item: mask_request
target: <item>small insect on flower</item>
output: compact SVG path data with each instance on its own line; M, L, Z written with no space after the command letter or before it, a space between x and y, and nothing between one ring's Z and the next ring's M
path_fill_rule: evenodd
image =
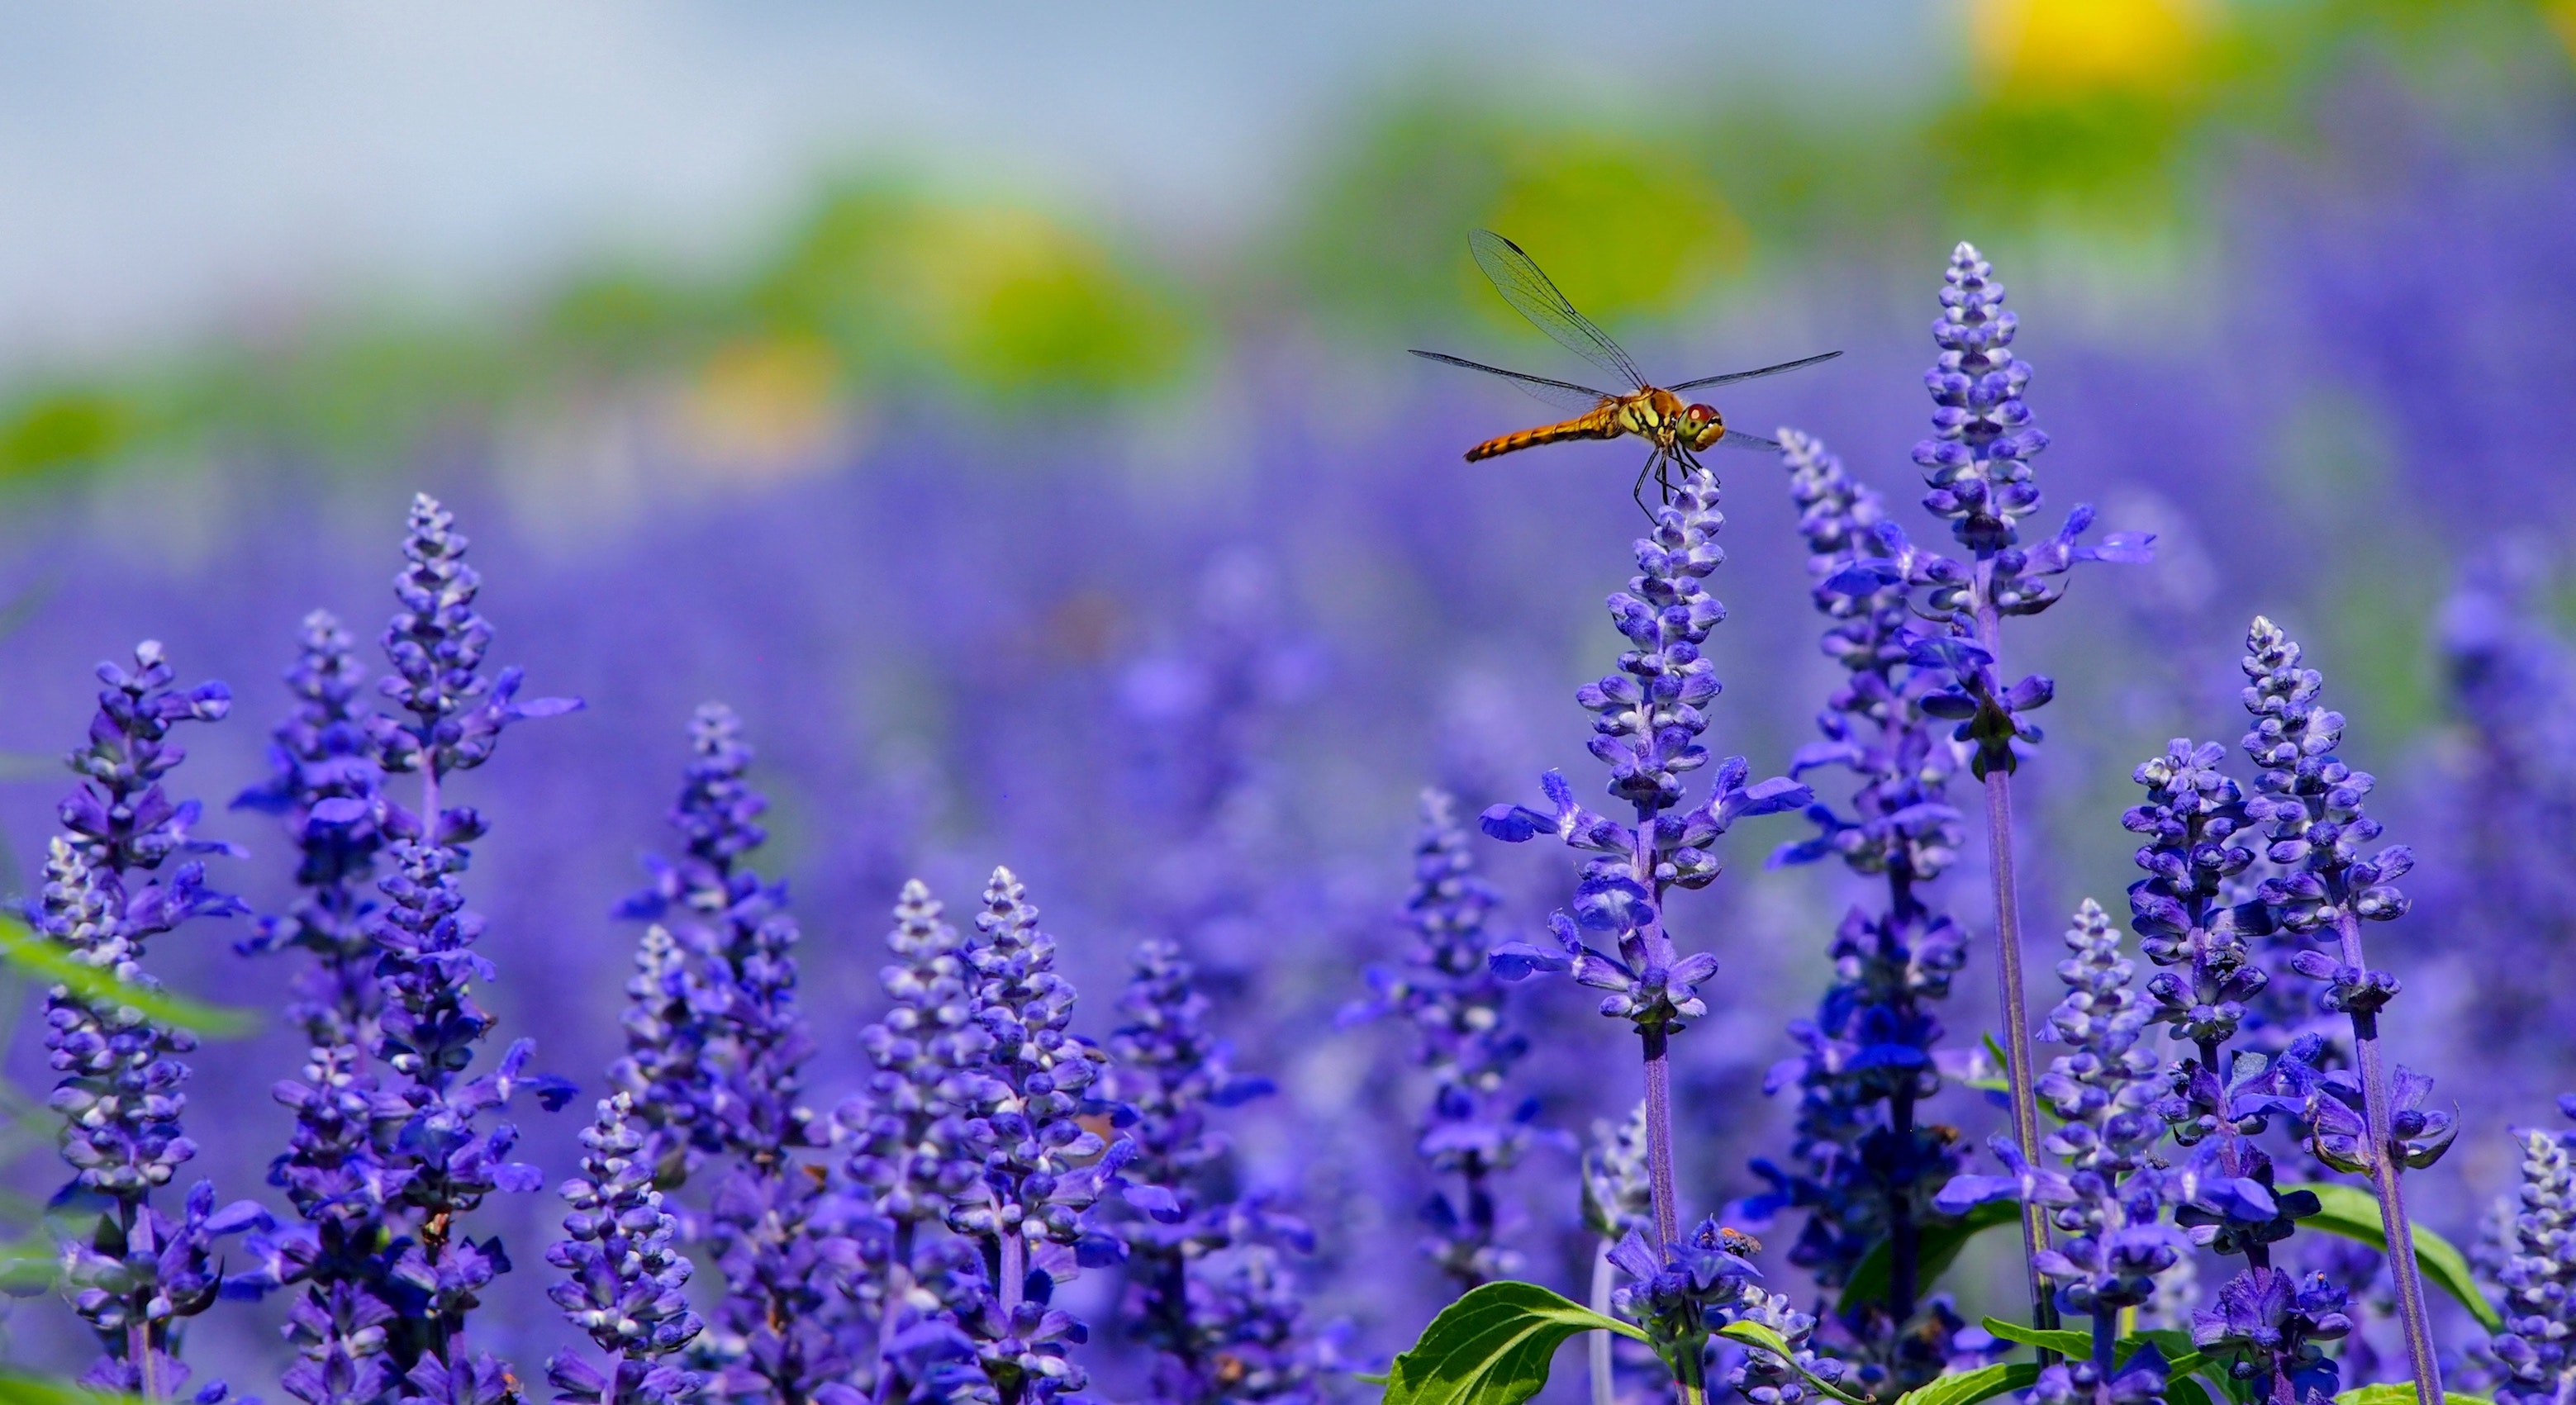
M1629 434L1645 439L1653 450L1632 487L1632 497L1644 511L1642 489L1649 476L1656 480L1664 503L1673 501L1672 469L1697 469L1696 452L1718 444L1777 453L1782 447L1774 441L1727 429L1721 412L1706 403L1686 402L1675 392L1730 384L1816 364L1842 354L1833 351L1752 370L1707 376L1660 388L1648 382L1625 351L1572 305L1520 246L1493 231L1479 229L1470 234L1470 252L1505 301L1554 340L1612 376L1626 388L1613 392L1507 370L1438 352L1413 350L1414 355L1508 379L1539 399L1579 413L1575 418L1490 439L1466 451L1470 463L1539 445L1574 439L1616 439Z

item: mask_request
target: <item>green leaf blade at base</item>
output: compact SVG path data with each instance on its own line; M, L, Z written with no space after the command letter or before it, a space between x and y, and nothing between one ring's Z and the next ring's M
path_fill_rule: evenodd
M1816 1390L1852 1405L1866 1405L1867 1398L1850 1393L1835 1383L1822 1379L1797 1364L1793 1348L1773 1329L1760 1323L1741 1321L1720 1326L1711 1334L1751 1347L1768 1351L1796 1371Z
M1412 1348L1396 1357L1387 1374L1384 1405L1520 1405L1545 1386L1555 1352L1569 1338L1584 1331L1607 1330L1644 1342L1646 1336L1634 1326L1593 1312L1539 1285L1509 1281L1484 1284L1468 1292L1435 1317Z
M2414 1224L2415 1257L2422 1277L2461 1304L2490 1334L2504 1330L2502 1314L2479 1291L2465 1255L2445 1238L2421 1224ZM2336 1183L2312 1183L2280 1187L2282 1195L2303 1189L2316 1195L2322 1205L2318 1214L2298 1220L2300 1228L2317 1228L2364 1244L2386 1254L2387 1243L2378 1201L2372 1193L2353 1186Z
M1900 1397L1895 1405L1973 1405L1996 1396L2029 1388L2038 1379L2039 1369L2033 1362L1992 1365L1942 1376Z

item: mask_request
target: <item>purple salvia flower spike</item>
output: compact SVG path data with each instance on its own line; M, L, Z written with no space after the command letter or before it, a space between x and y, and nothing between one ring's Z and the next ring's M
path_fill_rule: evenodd
M1068 1029L1076 991L1054 968L1055 941L1037 926L1038 913L1010 869L995 869L964 951L980 1022L992 1041L976 1127L987 1152L980 1188L951 1206L949 1227L986 1245L986 1263L996 1266L986 1294L958 1314L1003 1405L1037 1405L1082 1388L1083 1376L1063 1350L1081 1339L1083 1326L1050 1302L1054 1284L1071 1276L1076 1245L1100 1262L1113 1261L1124 1245L1089 1231L1086 1213L1134 1154L1133 1142L1108 1143L1079 1120L1086 1113L1131 1117L1092 1095L1106 1059L1100 1050Z
M50 1207L63 1232L61 1286L104 1350L82 1384L157 1401L175 1397L189 1373L174 1354L177 1326L229 1291L259 1291L259 1275L226 1276L215 1249L221 1237L269 1228L267 1212L247 1202L216 1209L212 1184L197 1181L174 1220L151 1200L196 1153L181 1124L194 1034L153 1021L133 1005L58 984L46 991L47 1061L59 1076L47 1104L63 1118L59 1149L75 1174ZM41 897L28 914L35 927L73 962L137 992L160 989L143 965L150 942L193 917L242 913L237 899L205 889L202 863L186 858L159 874L176 855L235 850L189 837L199 806L169 799L161 782L186 756L169 732L178 721L217 721L228 712L229 694L219 682L182 690L157 641L137 646L132 671L105 662L88 744L67 758L83 782L57 809L66 831L50 842Z
M618 915L652 921L641 940L626 1013L627 1053L609 1071L659 1185L676 1188L718 1156L726 1158L700 1215L681 1220L684 1237L702 1239L725 1284L711 1328L693 1347L687 1364L712 1375L714 1394L805 1405L848 1373L849 1300L831 1285L856 1264L857 1244L845 1205L798 1154L822 1145L810 1110L800 1102L803 1063L814 1046L796 1001L798 930L782 885L767 882L748 863L768 835L757 822L768 802L745 778L753 754L731 709L711 702L698 708L690 724L692 759L669 819L686 844L677 858L648 860L656 882L620 904Z
M1703 888L1720 870L1708 846L1738 818L1800 808L1813 798L1805 787L1783 778L1748 786L1742 757L1721 762L1704 803L1680 814L1684 775L1707 764L1705 705L1721 688L1700 648L1725 611L1703 584L1724 557L1715 539L1722 522L1716 478L1702 468L1687 475L1649 536L1635 542L1638 575L1607 601L1614 625L1630 643L1615 672L1578 691L1578 700L1596 716L1590 750L1611 768L1610 792L1634 806L1633 826L1577 805L1563 776L1550 772L1544 783L1554 814L1506 804L1486 810L1481 823L1490 836L1516 843L1549 831L1588 854L1575 896L1573 920L1552 920L1558 951L1521 944L1498 946L1492 959L1496 973L1510 977L1551 969L1608 992L1601 1013L1633 1023L1644 1053L1656 1244L1674 1245L1680 1231L1672 1168L1669 1037L1706 1011L1696 986L1717 968L1713 955L1681 953L1664 923L1663 903L1670 888Z
M1497 1225L1506 1215L1495 1199L1494 1179L1517 1164L1539 1132L1530 1123L1537 1103L1504 1097L1513 1066L1529 1051L1529 1040L1505 1020L1506 978L1559 961L1553 952L1497 962L1486 922L1499 897L1479 875L1447 794L1425 791L1414 857L1414 885L1403 912L1415 938L1402 970L1372 969L1374 996L1346 1012L1346 1018L1401 1016L1417 1030L1416 1061L1428 1071L1433 1087L1418 1131L1416 1150L1438 1176L1458 1179L1437 1189L1424 1216L1432 1231L1423 1249L1463 1290L1516 1273L1519 1257L1496 1241Z
M372 1050L384 1078L373 1119L374 1167L396 1237L369 1262L343 1270L371 1280L398 1311L388 1330L388 1349L409 1398L455 1401L513 1388L509 1370L461 1341L466 1318L494 1276L510 1267L497 1237L473 1241L458 1222L495 1191L535 1191L543 1182L535 1167L508 1159L519 1133L506 1121L478 1129L483 1114L505 1110L519 1092L531 1092L551 1111L574 1091L565 1080L525 1072L533 1043L516 1040L488 1072L466 1076L495 1022L473 997L473 983L494 979L492 964L473 950L485 927L457 885L485 823L473 808L441 806L442 778L486 761L501 728L517 718L571 711L578 702L515 705L516 670L489 684L478 672L493 631L472 608L480 580L462 558L466 543L446 511L424 494L415 498L403 551L410 565L394 580L399 609L382 638L393 671L378 686L413 718L369 717L366 728L387 771L421 773L421 806L416 814L385 800L380 823L392 838L389 869L377 884L386 901L364 921L379 951L376 973L383 996Z
M1951 524L1953 536L1974 558L1967 564L1912 546L1891 523L1877 532L1891 570L1925 590L1924 607L1947 631L1917 637L1911 660L1917 667L1947 669L1952 685L1922 699L1926 713L1957 722L1954 738L1971 746L1970 768L1986 789L1987 846L1994 891L2006 1075L2014 1137L2025 1160L2037 1160L2040 1140L2012 839L2010 776L2018 765L2019 747L2041 739L2027 714L2050 701L2054 683L2039 674L2006 683L2000 660L2000 621L2004 616L2038 614L2063 596L2065 573L2082 560L2148 560L2151 537L2114 533L2097 547L2080 544L2094 511L2079 503L2058 535L2033 546L2022 542L2019 525L2041 502L2030 461L2050 442L2021 397L2032 369L2011 352L2018 317L2003 307L2005 291L1978 250L1963 241L1952 253L1932 334L1942 351L1926 377L1936 434L1913 449L1929 489L1922 505ZM2054 1307L2034 1266L2029 1281L2036 1325L2054 1326ZM2035 1210L2023 1216L2025 1251L2035 1259L2047 1237Z
M316 1048L371 1046L381 993L372 974L377 952L364 923L372 909L377 860L386 843L381 766L360 697L365 674L349 634L330 612L316 610L302 622L299 659L284 677L296 706L272 734L269 780L244 791L232 804L281 816L300 856L295 880L302 891L288 913L258 918L255 936L240 945L246 954L294 946L312 954L312 963L294 978L295 999L287 1010Z
M943 1294L916 1301L925 1247L918 1242L923 1228L939 1224L954 1205L980 1191L986 1146L977 1116L983 1105L993 1041L978 1016L977 987L964 953L965 941L925 885L914 879L901 890L888 943L896 959L882 970L879 982L893 1003L885 1018L861 1031L859 1043L874 1067L863 1092L835 1111L836 1141L847 1147L846 1174L874 1216L891 1227L873 1345L878 1401L896 1400L926 1386L923 1368L941 1361L897 1349L905 1332L933 1338L958 1331Z
M2401 917L2410 903L2393 884L2413 866L2412 852L2397 844L2363 853L2383 828L2363 811L2375 779L2337 758L2345 718L2318 705L2322 675L2301 665L2301 648L2267 618L2256 617L2247 634L2245 706L2255 721L2242 746L2260 770L2248 816L2266 826L2267 855L2280 874L2263 882L2257 895L2277 927L2333 946L2299 952L2291 968L2323 985L2326 1007L2348 1014L2359 1075L2357 1088L2321 1079L2305 1105L2313 1151L2330 1164L2370 1176L2385 1225L2410 1371L2423 1405L2441 1405L2440 1376L2401 1185L2403 1168L2433 1164L2456 1131L2449 1118L2416 1107L2430 1083L2399 1070L2393 1083L2378 1036L2379 1013L2400 989L2395 976L2366 966L2360 923Z
M1149 939L1138 947L1120 1007L1126 1019L1109 1040L1111 1092L1135 1114L1127 1133L1137 1152L1119 1174L1124 1201L1135 1214L1115 1227L1125 1244L1127 1287L1121 1310L1132 1336L1156 1350L1148 1399L1158 1405L1198 1405L1217 1400L1311 1402L1321 1399L1320 1371L1331 1364L1323 1344L1309 1329L1282 1251L1311 1249L1311 1232L1259 1191L1237 1196L1228 1140L1208 1127L1209 1114L1271 1093L1269 1081L1234 1073L1226 1045L1205 1026L1209 1000L1194 987L1192 968L1169 940Z
M1794 1207L1808 1212L1790 1257L1827 1289L1841 1288L1875 1241L1888 1243L1889 1287L1885 1297L1836 1314L1828 1336L1860 1369L1863 1388L1916 1388L1951 1364L1958 1319L1945 1301L1919 1302L1919 1244L1930 1197L1963 1163L1953 1131L1917 1122L1917 1107L1941 1087L1935 1047L1943 1031L1930 1003L1945 998L1966 956L1965 933L1927 902L1926 888L1954 862L1962 836L1946 787L1958 767L1957 747L1924 709L1950 675L1915 662L1909 585L1882 535L1884 504L1813 437L1784 428L1784 458L1807 546L1814 604L1830 621L1822 647L1847 673L1817 721L1824 738L1797 753L1792 775L1838 765L1855 777L1848 817L1823 802L1808 806L1818 834L1774 851L1774 866L1839 857L1852 871L1886 885L1885 907L1854 907L1841 922L1831 949L1836 976L1813 1019L1791 1026L1805 1053L1772 1069L1765 1091L1796 1087L1800 1095L1793 1169L1756 1161L1772 1190L1744 1204L1757 1219Z
M2493 1338L2490 1349L2504 1376L2493 1392L2499 1405L2558 1405L2576 1374L2576 1133L2529 1130L2516 1133L2522 1149L2520 1185L2509 1212L2503 1259L2494 1276L2504 1291L2504 1329ZM2576 1098L2561 1098L2561 1109L2576 1116Z
M632 1096L622 1090L598 1104L595 1122L583 1132L581 1172L560 1189L573 1211L562 1220L566 1236L549 1247L546 1260L565 1274L549 1288L549 1296L609 1359L604 1372L572 1350L560 1351L547 1365L559 1401L606 1405L679 1405L697 1395L704 1378L667 1360L690 1344L705 1327L683 1296L692 1264L676 1245L677 1225L655 1188L651 1140L634 1120Z

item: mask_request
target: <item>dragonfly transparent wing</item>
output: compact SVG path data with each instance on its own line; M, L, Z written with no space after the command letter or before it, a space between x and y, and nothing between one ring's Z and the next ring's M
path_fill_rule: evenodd
M1595 409L1604 401L1616 398L1603 392L1572 383L1516 372L1433 351L1412 350L1411 354L1431 360L1480 372L1506 380L1543 402L1562 409L1578 413Z
M1626 353L1610 337L1577 310L1518 245L1491 230L1473 230L1468 241L1475 260L1507 303L1558 343L1625 382L1628 389L1648 389L1648 384Z
M1840 356L1842 352L1837 350L1756 369L1723 374L1681 382L1667 388L1676 392L1707 387L1730 384L1780 373L1820 363Z
M1760 452L1779 453L1784 451L1784 447L1779 441L1730 429L1725 432L1720 442L1721 447Z

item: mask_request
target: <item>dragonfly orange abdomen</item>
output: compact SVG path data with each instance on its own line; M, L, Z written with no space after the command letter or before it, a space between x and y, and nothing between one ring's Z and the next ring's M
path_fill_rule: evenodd
M1577 439L1616 439L1628 432L1621 422L1621 403L1611 402L1583 416L1488 439L1465 452L1467 462L1476 462L1535 446Z

